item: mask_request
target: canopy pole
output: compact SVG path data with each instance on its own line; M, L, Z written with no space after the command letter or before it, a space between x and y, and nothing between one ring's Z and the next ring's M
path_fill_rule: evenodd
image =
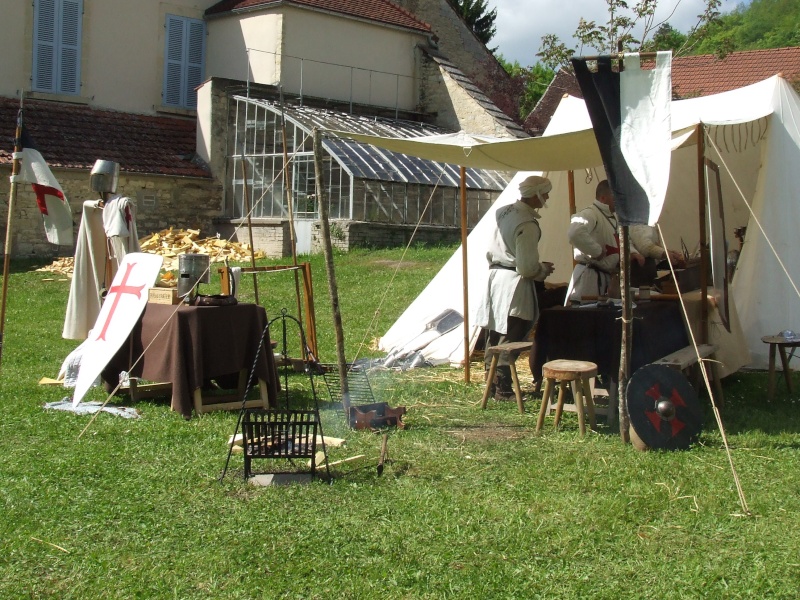
M464 375L466 384L471 381L470 364L470 338L468 290L468 270L467 233L467 210L466 187L466 167L460 166L460 201L461 223L462 264L463 282L463 312L464 334Z
M334 325L336 340L337 362L339 372L342 395L342 404L348 426L350 422L350 400L344 344L344 336L338 296L338 286L335 274L329 220L328 203L323 184L323 168L321 132L316 126L313 130L313 143L315 174L316 196L319 208L323 241L323 246Z
M706 191L705 162L705 129L703 123L699 123L696 128L697 134L697 156L698 190L699 232L700 264L700 275L701 305L700 330L699 335L701 344L708 344L708 302L707 292L708 276L707 272L708 258L706 219L706 206L707 202Z
M569 169L568 174L568 189L569 203L570 219L577 211L576 205L575 182L574 171ZM574 252L572 252L572 262L573 270L577 262L574 256Z
M13 242L12 230L18 184L16 180L20 170L20 161L17 157L22 150L22 144L21 140L23 119L23 95L20 99L20 107L18 112L14 144L14 150L8 207L6 236L4 250L4 263L2 287L2 297L0 301L0 363L2 359L2 353L4 342L5 319L10 268L10 260Z
M254 294L255 304L260 306L258 287L258 279L255 271L256 267L256 261L254 253L254 245L251 218L251 209L248 190L248 182L246 166L246 157L244 153L242 155L243 187L243 197L247 219L248 232L249 236L251 266L254 270L253 275Z

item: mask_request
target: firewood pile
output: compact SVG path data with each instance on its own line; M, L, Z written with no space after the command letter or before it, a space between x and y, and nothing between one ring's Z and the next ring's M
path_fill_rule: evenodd
M175 229L171 227L139 240L142 251L157 254L164 257L162 271L177 271L179 267L179 254L191 253L209 255L211 263L228 261L233 262L242 262L250 260L250 246L214 237L199 239L200 230L184 229ZM262 258L266 255L261 251L255 251L255 259Z
M142 251L163 256L162 272L167 273L161 278L162 284L175 285L176 277L171 271L177 271L179 267L179 254L192 253L209 255L211 263L228 261L233 262L244 262L250 260L250 244L241 244L214 237L199 239L200 230L184 229L175 229L171 227L138 240ZM36 269L41 272L48 272L68 277L72 277L74 269L74 257L62 257L54 260L52 264ZM264 251L255 251L255 259L266 257Z

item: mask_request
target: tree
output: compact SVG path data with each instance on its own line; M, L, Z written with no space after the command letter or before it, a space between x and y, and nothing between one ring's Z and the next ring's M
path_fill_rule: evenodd
M488 11L487 0L450 0L455 9L482 43L487 46L496 33L496 28L495 23L497 16L497 8Z
M519 117L522 121L533 109L541 98L555 75L553 70L542 64L537 64L531 67L522 67L517 60L512 63L506 62L502 55L498 55L497 60L515 83L515 87L519 90Z
M666 21L655 23L655 13L659 0L640 0L631 6L626 0L604 0L607 6L609 18L607 22L602 24L581 19L574 34L579 43L578 50L569 48L555 34L548 34L542 38L542 45L537 55L545 65L551 68L564 67L569 68L569 58L577 52L583 54L584 50L590 48L601 54L612 54L617 52L620 45L624 51L632 51L646 45L648 37L655 32L661 31ZM687 36L683 45L674 52L685 53L691 48L690 44L701 38L708 29L719 17L720 0L704 0L704 10ZM668 36L668 30L663 30L664 36L658 39L663 42L676 41Z

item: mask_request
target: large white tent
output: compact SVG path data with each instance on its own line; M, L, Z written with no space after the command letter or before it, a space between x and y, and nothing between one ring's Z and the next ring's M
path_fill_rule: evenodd
M800 281L800 205L795 174L800 166L800 97L785 80L778 76L728 93L672 102L673 153L669 188L660 222L669 247L694 249L699 241L697 143L698 124L706 130L705 156L720 166L727 239L735 244L733 229L747 225L747 235L731 290L753 366L766 366L767 348L760 338L787 329L800 330L800 299L794 282ZM473 145L468 148L403 139L352 137L400 152L466 166L520 171L471 233L468 240L468 295L470 308L478 305L488 273L484 250L496 208L518 199L518 183L532 171L547 173L554 185L547 208L542 211L540 255L557 266L552 281L567 281L571 270L571 250L565 236L570 217L568 171L574 172L575 205L580 209L592 202L595 184L604 177L601 161L584 103L576 98L564 98L544 137ZM426 325L448 310L462 312L462 253L459 249L420 295L380 340L380 349L394 353L410 342L417 344ZM438 337L423 337L431 342L419 351L432 363L464 364L464 332L458 327ZM478 330L474 326L469 334L471 346L477 341Z

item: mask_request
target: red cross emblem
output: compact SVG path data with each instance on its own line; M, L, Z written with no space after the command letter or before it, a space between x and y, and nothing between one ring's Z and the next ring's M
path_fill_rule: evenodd
M122 294L134 294L137 298L141 298L141 293L145 285L135 286L126 285L129 276L136 263L129 263L120 285L110 287L107 294L116 294L108 315L102 329L96 340L105 340L105 336L114 314Z
M677 409L674 417L670 420L664 419L658 411L652 410L646 410L645 413L655 429L661 433L662 424L669 424L671 427L671 436L674 437L686 426L685 422L678 418ZM661 393L658 382L646 392L647 396L652 397L656 404L661 400L666 398ZM675 408L686 408L686 404L676 389L673 389L670 400Z

